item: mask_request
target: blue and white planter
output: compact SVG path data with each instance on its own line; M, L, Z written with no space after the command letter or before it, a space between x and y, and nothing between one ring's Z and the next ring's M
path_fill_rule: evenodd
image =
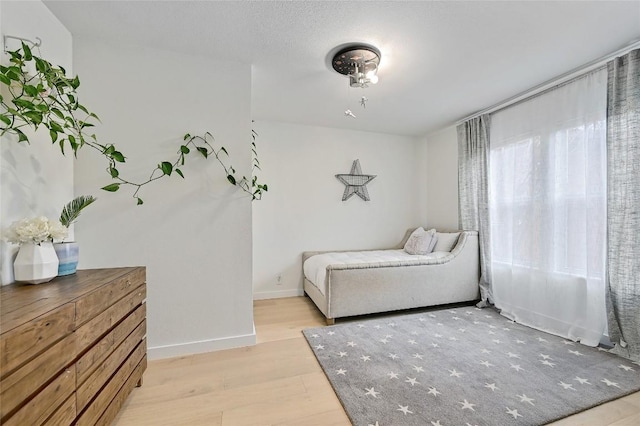
M65 242L61 243L55 243L54 248L59 260L58 271L58 276L64 276L76 273L76 269L79 261L79 245L74 242Z

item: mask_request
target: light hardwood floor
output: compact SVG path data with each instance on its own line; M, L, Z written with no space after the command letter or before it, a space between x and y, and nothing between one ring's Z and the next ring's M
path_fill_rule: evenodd
M255 301L254 314L258 345L252 347L242 348L150 362L144 377L144 385L134 390L115 422L116 426L167 425L220 425L229 426L252 425L285 425L298 426L351 425L340 403L300 331L305 328L324 325L324 318L307 297ZM640 426L640 392L553 423L554 426L588 425L593 426Z

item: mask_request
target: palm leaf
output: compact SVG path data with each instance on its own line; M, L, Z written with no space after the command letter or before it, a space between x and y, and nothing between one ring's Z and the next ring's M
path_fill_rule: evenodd
M59 219L62 224L63 225L68 228L78 217L83 209L88 206L96 200L96 198L92 196L79 196L67 204L63 209Z

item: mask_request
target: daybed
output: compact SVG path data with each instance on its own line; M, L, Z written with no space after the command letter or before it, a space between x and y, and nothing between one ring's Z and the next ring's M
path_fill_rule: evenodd
M403 245L394 249L353 252L303 252L304 291L314 302L327 319L327 324L333 324L336 318L389 311L477 300L479 296L479 257L478 234L474 231L461 231L456 243L450 252L437 251L426 255L409 255L402 249Z

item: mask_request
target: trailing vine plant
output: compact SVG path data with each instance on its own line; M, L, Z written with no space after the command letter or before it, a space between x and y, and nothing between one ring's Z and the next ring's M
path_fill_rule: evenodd
M23 42L21 48L14 51L8 51L10 58L8 66L0 65L0 87L7 90L0 90L0 136L7 134L17 136L19 142L29 142L29 138L23 129L29 128L36 130L42 127L47 128L52 144L58 144L64 156L66 148L70 148L75 157L78 150L85 147L92 148L104 156L107 162L106 171L115 182L100 188L109 192L115 192L125 185L134 188L133 196L138 205L144 204L139 191L146 185L156 180L176 174L184 179L184 173L181 167L185 165L186 155L196 152L208 159L212 154L224 169L228 182L252 196L252 200L259 200L268 189L268 185L258 183L256 175L249 179L244 176L238 178L235 168L226 164L229 154L223 146L216 150L212 144L214 140L212 134L208 132L201 136L185 135L174 160L162 161L153 170L147 180L140 182L131 181L121 176L118 167L126 161L126 156L112 144L103 144L98 141L96 135L89 130L99 121L99 117L78 101L77 89L81 85L78 76L67 78L65 69L60 66L55 66L41 57L34 55L28 45ZM252 173L259 168L255 143L256 133L252 130Z

